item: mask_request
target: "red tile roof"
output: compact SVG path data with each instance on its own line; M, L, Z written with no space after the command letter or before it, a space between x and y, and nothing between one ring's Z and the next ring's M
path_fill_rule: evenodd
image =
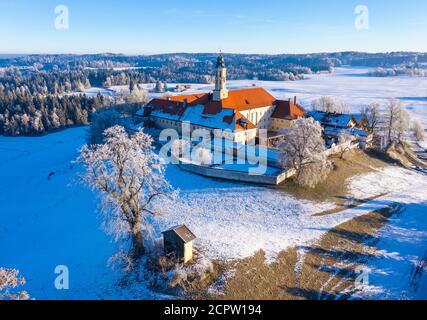
M235 114L234 119L235 117L235 121L236 127L235 125L236 130L243 130L256 129L257 127L248 119L243 116L240 112L236 111Z
M146 108L148 113L152 111L160 111L164 113L181 117L189 106L204 106L203 114L208 115L215 115L219 113L224 109L230 109L234 110L234 116L224 116L223 121L231 125L235 120L236 130L256 129L256 126L242 115L240 111L255 109L261 107L276 106L273 117L294 119L305 115L305 110L297 104L293 104L289 101L277 100L268 92L262 88L246 88L248 89L230 90L227 98L220 101L214 101L211 93L183 95L159 98L153 99Z
M171 113L176 114L180 110L179 106L183 106L184 102L186 101L188 105L192 106L197 105L204 105L205 107L204 114L216 114L221 112L222 108L231 109L238 111L242 111L262 107L272 106L276 99L263 88L247 88L249 89L230 90L228 98L218 101L212 101L212 94L208 93L204 94L197 94L177 96L153 99L150 103L154 110L158 110L163 108L166 113Z
M274 104L275 98L263 88L250 88L246 89L234 90L229 91L229 97L221 101L223 107L233 109L237 111L242 111L262 107L272 106Z
M296 103L291 103L291 101L289 100L277 100L275 103L276 108L272 115L272 118L283 119L294 120L300 117L301 117L305 116L306 112L306 110L301 106Z

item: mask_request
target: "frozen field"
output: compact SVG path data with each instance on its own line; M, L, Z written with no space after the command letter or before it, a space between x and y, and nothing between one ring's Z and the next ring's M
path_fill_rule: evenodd
M196 246L211 258L232 259L250 256L259 249L264 249L270 261L282 250L290 246L310 243L335 226L350 219L394 202L402 202L404 210L381 232L379 245L387 254L372 263L372 269L385 271L372 276L372 284L378 293L374 298L408 289L407 272L423 255L427 247L427 183L424 175L397 168L353 178L349 183L354 197L363 198L389 191L387 196L334 215L317 217L313 214L332 208L333 204L301 201L274 189L212 180L181 171L173 166L168 166L167 177L181 193L175 203L161 203L163 214L156 222L157 232L176 224L185 223L197 234ZM95 214L97 203L92 193L76 183L80 169L72 163L85 139L85 128L76 128L38 138L0 138L0 267L19 268L28 281L25 288L32 296L41 299L155 298L154 294L147 290L132 292L117 288L118 275L106 263L117 248L99 228L99 222ZM390 97L411 97L416 114L427 122L424 110L427 102L421 99L422 85L414 85L419 82L427 88L427 80L410 78L370 78L353 75L362 70L340 71L335 75L315 75L317 79L282 83L260 83L276 94L286 97L297 94L307 103L321 95L334 95L352 102L354 107L372 101L385 100ZM70 270L70 291L57 291L54 287L54 270L57 265L67 265ZM427 298L425 288L413 297ZM249 85L253 82L232 82L231 86Z

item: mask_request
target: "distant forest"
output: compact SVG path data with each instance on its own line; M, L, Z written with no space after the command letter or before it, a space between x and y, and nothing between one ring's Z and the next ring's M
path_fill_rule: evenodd
M129 56L113 54L78 55L48 55L0 56L0 135L38 135L75 125L88 124L92 114L101 108L113 105L117 102L101 95L90 97L79 93L91 87L104 87L129 85L132 89L136 84L160 82L179 83L212 83L217 54L181 54L177 53L145 56ZM353 52L307 54L293 55L262 55L224 54L228 70L228 76L230 80L253 79L279 81L292 81L303 79L305 74L321 72L332 72L334 68L346 65L385 68L410 67L423 69L427 63L427 54L402 52L373 54Z
M134 77L149 82L161 81L166 82L183 82L204 83L211 82L217 54L176 54L149 55L145 56L129 56L113 54L78 55L31 55L0 59L0 68L11 66L36 68L40 71L56 71L83 70L92 71L88 74L95 73L92 80L97 80L91 85L100 85L107 81L108 77L115 77L124 72L125 74L132 73ZM390 68L403 65L417 66L417 64L427 63L427 53L410 53L406 52L380 53L341 52L337 53L266 55L224 54L230 79L235 80L256 78L260 80L288 80L286 74L298 75L323 71L332 71L333 68L345 65ZM121 79L113 79L112 84L125 85ZM105 69L101 73L100 69Z

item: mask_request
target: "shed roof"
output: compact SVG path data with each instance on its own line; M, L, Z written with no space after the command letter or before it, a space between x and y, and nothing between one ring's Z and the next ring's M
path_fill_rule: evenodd
M172 232L179 236L182 240L186 243L190 242L196 239L196 236L191 232L187 226L183 225L179 225L169 229L161 233L168 233Z

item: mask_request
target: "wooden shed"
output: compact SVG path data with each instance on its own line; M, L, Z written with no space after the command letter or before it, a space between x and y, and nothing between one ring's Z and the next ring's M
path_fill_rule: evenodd
M197 237L184 225L180 225L163 232L164 246L164 250L166 255L175 254L176 258L183 260L185 264L186 263L192 260L193 254L193 242Z

